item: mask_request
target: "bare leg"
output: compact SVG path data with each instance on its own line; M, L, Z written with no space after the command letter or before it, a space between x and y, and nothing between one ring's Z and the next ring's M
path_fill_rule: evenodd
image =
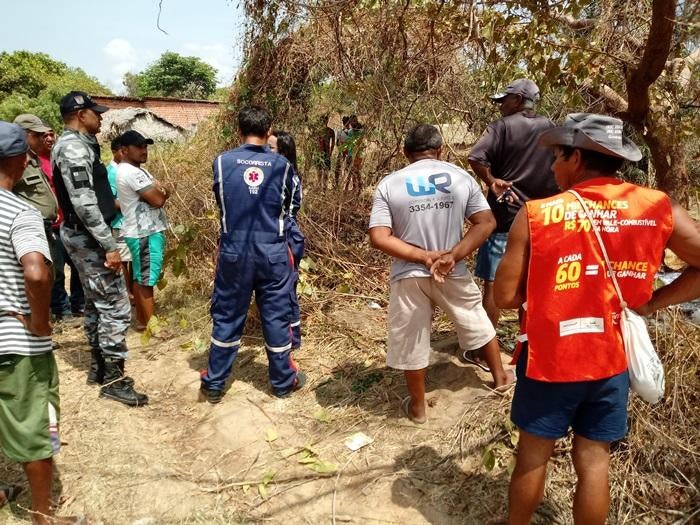
M494 388L498 388L509 384L514 381L514 375L505 373L500 355L500 348L497 339L494 337L491 341L481 348L479 350L487 364L494 380Z
M610 499L609 493L608 472L610 451L609 443L589 440L579 435L575 435L573 445L573 462L578 478L573 509L575 525L603 525L607 517Z
M133 284L133 290L136 309L137 324L138 324L137 328L145 329L150 319L153 315L155 306L154 301L154 294L152 286L144 286L135 282Z
M32 503L32 521L34 525L48 525L49 521L51 490L52 485L53 463L52 458L42 460L34 461L23 464L24 469L30 486Z
M122 262L122 269L125 280L130 302L133 304L134 299L133 292L133 284L131 272L131 262Z
M485 280L483 285L484 287L484 293L482 303L493 326L496 330L500 316L500 309L496 306L494 298L494 293L493 289L494 285L493 281L489 281Z
M511 477L509 493L509 514L508 521L509 525L526 525L530 523L531 518L542 499L544 491L547 463L554 449L555 441L535 436L524 431L520 430L516 462L515 468Z
M414 418L420 420L426 418L425 399L425 381L426 369L419 370L406 370L404 371L408 392L411 397L411 401L409 409L410 415Z

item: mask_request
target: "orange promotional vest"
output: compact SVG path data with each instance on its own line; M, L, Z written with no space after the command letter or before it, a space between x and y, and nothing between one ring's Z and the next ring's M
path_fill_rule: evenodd
M575 196L566 192L548 198L526 202L530 235L530 250L526 297L528 306L522 331L527 334L528 348L526 376L532 379L551 382L570 382L603 379L622 372L628 367L619 325L621 307L589 220ZM627 183L615 178L595 178L574 187L587 204L594 221L598 226L625 301L632 309L650 300L655 275L662 261L663 251L672 231L673 224L670 199L662 192Z

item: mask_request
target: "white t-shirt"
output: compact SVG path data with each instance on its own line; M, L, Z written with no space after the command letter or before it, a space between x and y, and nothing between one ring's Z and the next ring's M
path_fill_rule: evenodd
M406 242L427 250L445 250L453 248L463 237L465 219L478 212L490 209L478 183L464 170L452 164L438 160L424 159L411 164L406 167L387 176L380 182L375 192L369 227L385 226L392 229L393 235ZM421 264L393 258L390 276L391 281L412 277L430 277L429 270ZM465 262L459 261L450 275L456 277L467 275Z
M153 187L155 183L154 177L145 170L125 162L118 164L117 173L117 189L122 212L124 219L121 230L124 237L141 238L167 229L167 220L163 208L155 208L145 201L140 199L140 193Z
M12 354L23 355L37 355L52 351L52 341L50 336L42 337L34 336L25 329L23 324L12 315L14 314L30 315L30 308L26 292L21 258L28 253L37 252L41 253L47 261L52 262L41 215L38 210L7 190L0 189L0 355Z

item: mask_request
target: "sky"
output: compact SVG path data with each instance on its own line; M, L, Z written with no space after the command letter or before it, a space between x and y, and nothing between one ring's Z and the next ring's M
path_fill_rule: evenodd
M230 85L242 55L243 16L237 0L162 0L160 26L168 35L157 29L158 8L159 0L120 0L109 2L102 0L5 0L2 10L2 29L0 33L0 51L25 50L44 53L73 67L79 67L118 94L124 94L122 80L124 73L141 71L166 51L173 51L185 56L197 56L217 70L218 86Z

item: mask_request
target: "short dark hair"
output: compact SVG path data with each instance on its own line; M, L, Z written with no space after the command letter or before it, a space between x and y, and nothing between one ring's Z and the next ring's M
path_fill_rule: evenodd
M121 139L121 135L118 136L111 140L111 151L115 151L119 150L122 146Z
M582 162L586 168L603 173L616 173L623 166L625 159L609 155L596 151L568 146L560 145L564 158L568 160L573 153L578 148L581 153Z
M241 133L245 136L265 137L266 133L271 129L272 118L269 112L264 108L257 106L248 106L240 109L238 116L238 126Z
M417 125L408 132L404 141L404 149L408 152L413 153L440 148L443 144L442 136L437 128L429 124L423 123Z
M298 171L297 162L297 157L295 141L292 135L288 132L275 130L271 134L277 138L277 152L281 155L287 158L294 168Z

